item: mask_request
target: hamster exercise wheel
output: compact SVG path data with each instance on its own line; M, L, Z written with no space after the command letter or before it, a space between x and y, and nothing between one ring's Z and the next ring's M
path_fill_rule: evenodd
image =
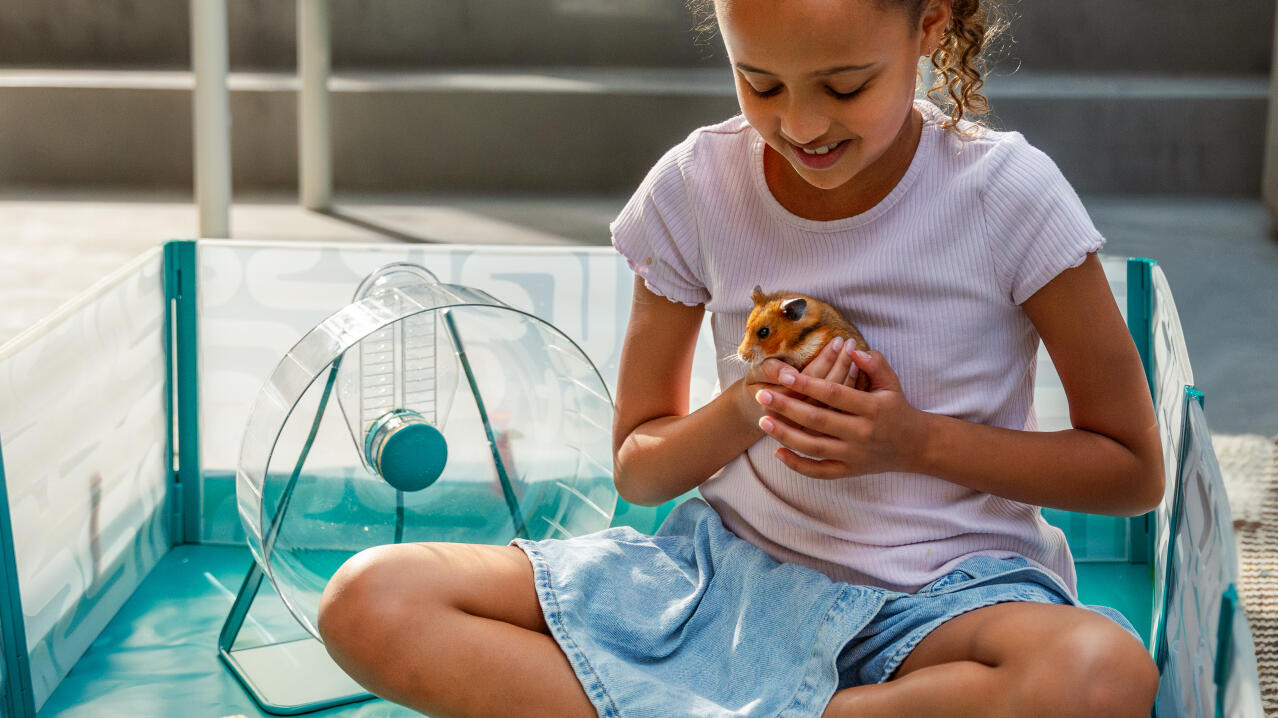
M423 267L402 263L385 266L362 281L352 302L306 333L278 364L256 397L244 435L236 480L237 503L254 561L219 640L220 655L265 710L282 714L303 712L370 697L348 680L318 681L316 671L336 671L319 642L315 621L319 599L329 578L348 557L365 548L386 543L433 541L504 544L515 538L565 538L607 528L616 505L611 462L611 397L596 368L576 344L547 322L511 307L478 289L441 283ZM232 647L264 575L309 638L246 649ZM296 667L296 681L280 676L282 662ZM314 696L326 683L337 686L336 695Z

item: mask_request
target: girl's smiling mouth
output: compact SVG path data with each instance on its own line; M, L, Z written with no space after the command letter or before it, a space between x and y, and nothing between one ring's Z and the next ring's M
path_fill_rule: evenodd
M813 169L824 169L828 168L837 162L849 144L850 140L842 140L837 142L807 147L790 143L793 156L806 167Z

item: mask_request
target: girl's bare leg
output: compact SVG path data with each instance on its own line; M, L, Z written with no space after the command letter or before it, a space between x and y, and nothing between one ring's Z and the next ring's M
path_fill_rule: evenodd
M330 654L345 671L374 694L438 718L470 716L597 716L562 650L549 635L535 591L532 565L517 547L456 544L405 544L377 547L359 553L344 564L329 583L321 600L318 627Z
M1149 718L1159 680L1155 664L1142 644L1109 619L1078 607L1019 602L998 604L969 612L950 620L920 642L890 682L856 687L837 692L825 712L826 716L907 718L911 716L993 718L1032 717Z

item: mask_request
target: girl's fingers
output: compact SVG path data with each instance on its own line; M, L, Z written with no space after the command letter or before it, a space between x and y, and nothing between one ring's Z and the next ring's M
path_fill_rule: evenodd
M841 356L843 343L839 337L825 344L815 357L803 368L803 373L813 376L824 377L829 373Z
M822 377L828 381L848 385L849 372L857 371L850 352L855 349L855 342L847 341L838 349L835 360L829 371Z
M765 389L756 393L756 400L769 411L807 429L827 435L831 434L831 418L838 415L828 408L816 406L799 398L790 397L778 392Z
M848 372L841 382L846 386L855 388L861 371L854 358L857 348L856 342L849 339L846 343L841 355L846 357L849 364Z
M848 373L843 381L843 385L848 387L855 388L857 384L857 382L860 372L859 368L854 363L850 368Z
M866 393L854 389L840 382L827 381L796 372L791 368L781 370L777 380L778 384L792 392L800 398L807 397L845 413L863 415L869 410L871 397Z
M833 479L846 477L851 473L845 462L834 460L817 460L802 456L787 448L780 448L773 454L784 464L791 469L805 476L820 479Z
M759 422L759 426L766 433L782 443L807 455L822 458L827 458L837 455L839 447L839 441L827 434L820 434L805 430L802 422L797 426L776 416L763 416Z
M774 384L781 371L788 369L794 371L793 367L777 358L768 358L748 370L744 380L748 384L767 383Z

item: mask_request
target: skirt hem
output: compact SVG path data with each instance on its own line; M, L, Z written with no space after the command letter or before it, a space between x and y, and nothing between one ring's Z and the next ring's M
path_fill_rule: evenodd
M534 568L534 581L543 615L553 638L567 657L584 691L601 718L623 718L621 713L598 672L591 664L589 659L579 647L567 629L551 578L549 566L534 542L523 539L516 539L511 543L523 551Z

